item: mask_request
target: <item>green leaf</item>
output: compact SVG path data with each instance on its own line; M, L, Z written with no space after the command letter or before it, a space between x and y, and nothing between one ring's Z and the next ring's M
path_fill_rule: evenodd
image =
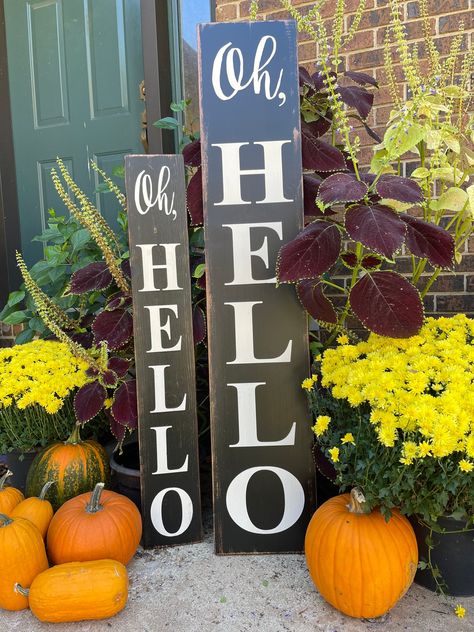
M71 244L73 247L73 252L81 249L91 240L91 236L89 230L84 228L82 228L73 233L71 237Z
M202 263L197 266L196 267L193 273L193 277L197 279L201 278L204 275L206 267L204 263Z
M435 210L450 210L456 212L462 211L469 199L467 192L457 187L451 187L441 195L439 199L432 202L430 206Z
M175 103L171 103L170 105L170 109L175 112L182 112L186 110L189 101L187 100L182 100L180 101Z
M383 141L388 153L390 160L397 158L410 151L414 151L416 148L419 142L423 140L425 136L425 128L414 122L406 132L397 125L389 127L384 136L384 140Z
M33 329L27 328L29 329L25 329L16 336L15 340L15 344L23 344L29 342L33 339L35 335L35 331L31 330Z
M112 170L112 175L116 177L123 178L124 178L125 174L125 170L123 165L116 165Z
M13 306L17 304L22 301L25 297L25 291L23 290L19 290L10 293L8 299L8 304L9 306Z
M153 123L153 126L163 129L168 129L173 130L179 128L180 126L179 122L174 118L172 117L165 117Z
M416 169L411 173L411 177L417 179L423 179L429 177L430 173L429 169L428 169L424 167L420 167Z
M22 311L17 311L7 316L3 319L3 322L7 324L12 325L20 324L24 322L28 319L27 315L25 311L21 310Z
M103 194L111 193L111 191L108 184L106 182L102 182L98 184L94 192L96 193Z

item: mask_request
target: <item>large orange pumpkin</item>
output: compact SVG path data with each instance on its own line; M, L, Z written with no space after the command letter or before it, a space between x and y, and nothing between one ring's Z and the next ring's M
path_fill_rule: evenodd
M12 476L14 474L8 469L0 478L0 513L9 515L14 507L24 499L23 493L19 490L13 487L5 487L5 483L8 477Z
M11 513L11 517L21 517L26 519L33 523L39 530L43 538L45 537L54 512L51 503L45 497L50 487L55 484L54 481L48 481L43 487L40 493L39 497L32 497L24 500L14 507Z
M29 521L23 518L12 519L0 513L0 608L11 610L21 610L28 607L28 599L15 590L16 583L29 586L37 575L48 568L48 563L43 539L37 528Z
M110 617L116 614L125 607L128 595L128 578L126 569L121 563L114 560L101 560L89 562L73 562L52 567L36 576L29 589L25 590L22 586L17 586L17 590L23 594L29 596L29 604L32 612L39 620L47 622L65 622L102 619Z
M47 548L49 556L55 565L73 561L87 561L103 559L117 560L126 565L133 556L141 539L142 523L140 514L134 503L126 497L113 491L104 490L104 483L98 483L93 492L84 493L66 502L55 514L49 526L47 537Z
M109 458L103 447L98 443L92 440L81 441L79 426L75 425L70 437L65 442L56 442L44 448L35 458L29 469L26 484L26 493L27 497L38 496L46 482L53 479L56 484L51 490L48 497L55 511L67 500L82 493L93 490L96 483L100 481L109 482L110 474Z
M332 498L319 507L313 516L306 532L305 549L307 564L312 578L320 594L333 606L349 616L361 618L375 618L384 614L394 606L412 584L418 562L418 551L414 532L408 520L395 509L387 523L378 509L368 514L364 508L365 500L360 490L355 489L349 494L345 494Z

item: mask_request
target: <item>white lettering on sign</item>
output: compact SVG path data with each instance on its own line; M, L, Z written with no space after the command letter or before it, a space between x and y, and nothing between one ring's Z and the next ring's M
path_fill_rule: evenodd
M153 370L154 376L154 384L155 406L151 413L160 413L182 411L186 409L186 402L187 396L185 393L181 404L176 407L167 407L166 402L165 371L166 369L172 365L151 365L149 368Z
M180 336L177 342L174 346L168 347L163 346L162 332L166 333L170 342L171 342L171 333L170 318L169 314L164 324L161 324L161 310L168 310L172 312L177 319L178 317L178 305L154 305L143 307L149 311L150 332L151 340L151 348L147 351L148 353L168 351L181 351L182 336Z
M302 514L305 503L305 495L301 484L295 476L286 470L278 467L263 466L250 468L243 471L235 477L228 487L226 497L226 505L230 516L237 525L248 532L258 534L268 534L281 533L294 525ZM284 501L284 512L280 522L276 527L268 529L260 529L253 524L248 513L246 498L248 484L253 475L261 471L269 471L277 475L283 487Z
M251 245L250 233L252 228L265 228L274 231L278 236L280 241L283 241L282 226L282 222L269 222L261 223L224 224L222 228L228 228L232 231L234 278L231 282L225 283L225 285L246 285L266 283L276 284L276 277L264 279L255 279L252 274L252 257L257 257L263 261L267 269L269 269L269 264L268 241L267 236L264 237L262 245L258 250L252 250Z
M152 523L156 530L162 535L166 537L175 537L180 535L186 531L191 523L193 515L193 505L192 500L187 492L180 488L174 487L170 487L160 491L156 496L151 504L150 513ZM181 523L176 532L169 532L164 525L162 515L162 506L165 495L170 492L174 492L178 494L181 504L182 514Z
M265 386L266 382L257 382L253 383L230 383L226 386L231 386L235 388L237 392L237 401L239 436L238 443L229 445L229 447L280 446L295 445L296 422L293 422L292 426L287 436L281 440L271 441L259 441L257 434L256 392L257 386Z
M163 290L179 290L183 289L178 286L177 273L177 269L176 248L182 244L176 243L166 243L164 244L138 244L135 246L141 250L142 260L143 282L143 287L138 291L143 292L156 291L160 289L155 286L154 270L162 269L166 271L167 285ZM153 248L162 247L165 251L165 264L153 264Z
M156 438L157 470L153 473L154 475L184 472L188 472L188 463L189 455L186 455L184 463L180 468L174 469L170 469L168 466L167 439L167 431L173 426L164 426L160 427L151 427L151 430L155 430Z
M253 311L253 306L263 304L263 301L241 301L239 302L227 302L223 304L233 307L235 316L235 326L236 356L234 360L226 362L229 364L251 364L274 363L286 363L291 362L292 339L289 341L285 350L278 357L270 358L256 358L254 348Z
M170 170L168 166L163 166L160 170L157 182L156 195L154 195L153 181L150 175L143 170L139 173L135 182L134 193L134 200L137 211L143 216L152 208L158 204L158 211L164 211L167 216L173 216L173 221L177 218L177 213L174 207L175 192L172 192L170 201L166 190L171 178Z
M221 149L222 159L222 180L223 198L220 202L214 203L215 206L228 205L248 205L253 201L243 201L241 194L241 177L251 175L264 175L265 196L263 200L256 201L257 204L262 204L291 202L294 200L284 197L284 191L282 149L283 145L292 143L292 140L276 140L272 141L262 141L252 143L263 148L264 165L263 169L240 169L240 148L252 144L248 142L216 143L211 146Z
M283 76L283 69L279 70L278 77L273 80L268 70L264 70L275 56L277 49L277 42L275 37L268 35L260 39L255 52L250 75L246 78L246 68L241 48L233 47L231 41L220 48L215 57L212 70L212 83L215 94L220 100L227 101L231 99L240 92L252 86L255 95L260 95L263 85L263 94L267 100L280 99L279 107L283 106L286 101L286 93L280 90ZM227 95L224 91L222 85L223 74L231 90Z

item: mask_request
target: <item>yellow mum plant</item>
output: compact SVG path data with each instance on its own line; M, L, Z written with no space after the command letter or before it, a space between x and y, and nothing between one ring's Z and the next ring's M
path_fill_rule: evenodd
M345 489L356 486L362 489L370 506L379 505L386 516L394 506L409 515L416 514L432 526L441 515L450 515L472 524L474 519L474 321L459 313L451 318L428 318L418 335L405 339L387 338L372 334L368 340L355 344L339 344L338 348L326 350L318 364L321 377L308 392L309 403L316 420L314 430L319 444L333 464L337 474L337 482Z
M88 381L85 371L87 364L73 355L65 343L49 340L37 340L24 344L0 350L0 454L15 449L24 452L38 446L42 446L52 441L67 438L75 419L71 399L73 392Z

